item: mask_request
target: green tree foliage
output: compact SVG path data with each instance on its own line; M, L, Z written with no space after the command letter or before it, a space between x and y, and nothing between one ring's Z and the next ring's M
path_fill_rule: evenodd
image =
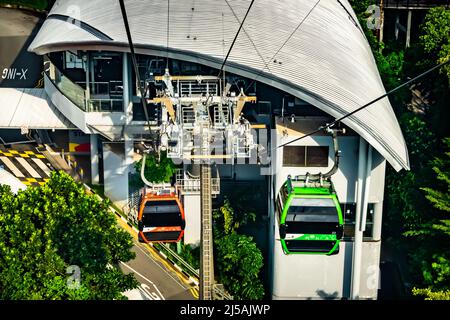
M428 289L420 289L414 288L413 290L413 294L417 296L425 296L425 300L450 300L450 290L445 291L433 292L432 290Z
M116 266L121 261L127 262L135 256L130 250L132 246L132 237L117 226L116 219L108 210L109 201L101 201L93 195L87 195L82 186L78 184L68 175L62 172L52 174L50 181L42 187L31 187L14 195L8 186L0 186L0 299L37 299L60 300L83 299L125 299L122 293L137 286L137 282L132 275L124 275ZM78 266L81 272L80 287L76 290L67 285L69 274L66 273L68 266Z
M0 0L0 4L4 4L17 5L27 8L43 10L47 9L48 5L48 4L47 0Z
M435 188L423 188L422 190L426 193L426 197L429 201L438 211L433 217L423 223L420 227L409 232L410 235L423 239L427 239L427 255L422 255L422 272L425 285L429 286L425 289L415 289L412 294L420 295L432 300L443 299L450 300L450 195L450 138L446 138L444 142L448 148L444 158L436 158L433 162L433 169L436 175L437 180Z
M149 181L157 183L162 182L170 182L172 178L176 171L176 167L170 158L168 158L166 154L162 152L159 161L156 155L148 155L146 159L145 176ZM141 160L135 164L136 172L137 170L136 179L136 183L143 187L143 183L140 178L140 172L142 164L142 160Z
M235 233L231 233L219 239L215 243L215 253L218 277L228 291L233 295L234 299L243 300L256 300L261 299L264 295L264 289L259 277L259 273L263 265L263 258L260 251L251 237Z
M213 212L215 247L215 264L218 276L220 281L235 299L244 300L256 300L261 299L264 295L264 288L260 279L259 274L263 265L263 256L252 237L236 233L238 229L243 226L249 221L255 221L255 213L242 213L238 214L232 207L228 199L225 199L223 206Z
M450 59L450 9L443 7L436 7L429 10L421 27L422 34L420 37L420 44L428 57L436 63L441 63ZM450 66L446 65L441 71L446 74L450 86Z
M436 158L434 162L433 171L437 174L437 179L441 182L443 186L443 190L438 190L430 188L426 188L422 189L427 193L427 198L434 206L436 208L442 211L450 212L450 138L446 138L444 141L449 151L445 152L446 158L442 159ZM448 234L450 237L450 232Z
M381 42L379 42L375 34L374 30L369 30L366 23L373 13L367 10L369 6L376 4L375 0L353 0L351 3L370 46L384 85L387 91L388 91L398 86L402 83L402 79L404 75L404 62L405 64L404 50L391 47L387 48L385 44ZM396 95L389 97L396 111L399 112L403 104L402 102L410 95L406 88L397 92Z
M250 221L254 222L256 219L256 214L253 212L242 211L238 211L234 210L229 199L225 198L223 205L218 209L213 211L213 216L215 229L214 231L219 237L231 234L236 233L239 228L246 225Z
M435 73L432 77L421 81L418 87L423 94L431 93L427 99L430 103L425 115L417 115L408 110L407 105L412 99L408 87L389 97L399 120L409 152L411 171L394 172L393 168L388 168L386 188L383 233L393 245L408 253L409 259L411 281L417 286L429 288L415 290L414 294L424 295L429 298L445 297L448 286L448 241L443 232L447 223L436 218L436 209L432 208L427 198L436 206L445 207L444 197L449 194L447 189L426 189L426 195L421 191L421 187L436 184L433 180L433 170L438 173L438 177L443 177L443 164L430 161L442 151L438 138L448 136L449 132L448 122L450 94L447 75ZM373 52L383 82L387 90L394 88L410 77L415 76L448 58L450 54L449 49L450 21L449 10L442 8L434 8L428 11L424 22L420 28L420 40L405 51L396 43L380 43L375 36L374 32L366 28L367 7L375 3L375 0L353 0L351 3L359 19Z

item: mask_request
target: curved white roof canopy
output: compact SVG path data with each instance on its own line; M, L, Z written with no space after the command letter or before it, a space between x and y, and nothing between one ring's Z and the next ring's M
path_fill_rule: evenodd
M246 77L253 78L289 93L321 109L335 118L350 112L385 93L374 59L367 41L347 0L321 0L316 6L317 0L257 0L254 4L227 62L226 70ZM230 46L249 5L251 0L228 0L233 12L225 1L211 0L170 0L170 30L167 38L167 0L125 0L133 40L139 53L152 54L187 60L219 68ZM68 0L56 2L43 26L28 50L39 54L68 49L92 49L128 51L128 43L118 1L102 0ZM389 102L386 98L343 121L382 154L396 170L409 169L408 153L398 122Z

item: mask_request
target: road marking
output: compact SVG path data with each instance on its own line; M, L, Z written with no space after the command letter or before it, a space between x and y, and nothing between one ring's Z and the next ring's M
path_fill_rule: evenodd
M128 268L133 272L145 280L153 286L159 294L163 301L164 300L165 300L164 296L162 294L155 284L150 280L146 277L131 267L126 264L122 262L120 262L120 263Z
M25 158L29 158L31 157L27 154L19 154L20 157Z
M27 171L33 178L41 178L40 174L34 170L31 166L25 159L21 158L16 158L16 159Z
M181 287L184 289L188 289L180 283L179 279L175 278L169 271L161 266L158 262L167 264L168 263L163 260L159 260L157 261L156 259L149 255L149 253L145 251L141 248L140 244L137 244L136 247L140 250L158 267L171 278ZM176 270L172 270L170 271L174 271ZM170 269L170 264L169 267Z
M40 159L45 159L45 156L41 155L40 156L39 154L35 156Z
M19 152L15 150L9 150L9 153L14 154L19 154Z
M11 160L6 157L1 156L0 159L8 168L17 178L25 178L25 175L13 164Z
M4 156L8 157L12 157L14 156L10 153L4 153L3 152Z
M31 155L35 155L36 154L32 151L25 151L25 154Z
M199 299L199 292L195 287L191 287L190 289L189 287L189 290L193 296L194 298Z
M149 260L151 262L160 269L178 285L185 290L191 289L191 284L187 283L187 279L185 280L184 276L177 271L173 266L166 261L160 257L159 252L152 248L154 246L147 245L145 246L138 242L136 234L130 232L131 228L120 219L118 219L118 224L125 230L130 233L133 237L134 246L142 252ZM101 200L103 199L97 194L95 195ZM173 275L174 273L176 276L175 278ZM165 266L166 268L162 267Z
M34 178L27 178L27 181L31 183L37 183L38 181Z
M41 160L36 158L32 158L32 159L45 174L49 177L51 173L51 171L45 163Z

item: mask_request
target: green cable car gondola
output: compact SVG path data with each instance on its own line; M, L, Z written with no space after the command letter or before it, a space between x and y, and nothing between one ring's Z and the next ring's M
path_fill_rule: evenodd
M285 254L319 254L332 255L338 253L340 242L343 236L344 221L342 212L338 198L330 178L338 171L340 156L340 151L337 137L338 133L345 133L345 129L333 129L329 128L325 131L332 136L335 158L334 164L330 171L324 174L320 173L312 175L308 173L303 176L298 176L292 179L290 175L281 188L276 201L276 210L278 214L278 221L281 246Z
M343 217L340 205L332 184L330 180L320 179L322 181L309 181L308 176L304 178L299 178L293 180L289 177L282 187L277 199L277 210L278 214L280 239L283 250L285 254L321 254L330 255L339 253L339 245L343 235Z

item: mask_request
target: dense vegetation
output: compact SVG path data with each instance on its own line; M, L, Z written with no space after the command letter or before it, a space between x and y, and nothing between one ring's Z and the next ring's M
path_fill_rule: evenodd
M450 225L449 202L450 182L449 167L450 135L448 123L450 88L450 64L420 82L413 87L405 89L389 98L399 119L409 151L411 170L397 173L389 167L387 174L383 231L390 244L407 253L410 268L409 273L413 287L412 294L424 296L428 299L450 299L450 293ZM369 14L365 12L368 6L374 4L374 0L352 0L352 4L359 18L371 46L385 86L388 90L433 66L450 58L450 10L439 7L429 10L420 29L420 37L407 49L397 43L379 43L372 30L367 30L366 21ZM417 91L429 102L419 108L411 105L412 89Z
M101 201L93 195L87 195L82 186L78 184L68 175L62 172L55 172L48 183L41 187L30 187L16 195L11 192L9 186L0 186L0 300L84 300L91 299L102 300L125 299L122 293L137 286L137 282L132 275L124 275L117 267L120 261L126 262L134 257L131 236L117 226L116 218L108 209L109 201Z
M160 183L164 182L167 183L171 182L173 178L177 168L170 158L168 158L166 153L162 153L159 159L153 154L148 155L146 158L146 162L144 172L146 178L151 182L156 183ZM129 184L133 188L138 189L144 187L144 183L141 178L140 174L142 165L142 160L135 163L135 173L131 175Z
M261 251L256 245L252 237L245 235L237 231L251 221L255 221L256 215L251 212L234 210L229 200L225 199L223 205L213 212L214 228L214 249L215 267L218 279L235 299L244 300L255 300L262 299L264 295L264 288L259 275L263 265L263 257Z
M265 293L264 287L259 275L263 266L263 258L262 253L251 236L246 235L240 230L246 226L248 222L254 222L256 217L254 213L247 210L242 210L238 204L234 204L235 209L226 197L223 203L218 209L213 210L214 258L216 278L235 299L240 300L259 300L263 298ZM192 266L198 270L200 266L200 246L181 245L181 251L180 256ZM175 245L173 244L171 249L175 250Z
M45 10L48 8L49 4L47 0L0 0L0 4L18 5L23 7L32 9Z

